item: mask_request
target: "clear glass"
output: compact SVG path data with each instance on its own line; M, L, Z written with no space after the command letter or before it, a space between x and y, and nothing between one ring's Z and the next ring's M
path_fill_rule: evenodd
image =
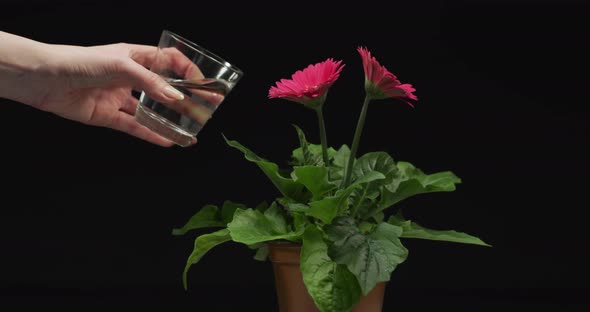
M135 117L138 122L155 132L181 146L188 146L212 116L216 110L243 75L242 71L222 58L190 41L168 30L164 30L161 35L156 56L150 70L162 76L167 82L185 95L184 99L165 104L152 99L142 91Z

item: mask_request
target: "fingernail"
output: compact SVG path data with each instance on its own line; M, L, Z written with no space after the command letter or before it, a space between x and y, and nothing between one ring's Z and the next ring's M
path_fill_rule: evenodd
M184 98L184 94L178 90L171 86L166 86L163 91L164 95L169 98L177 100L183 100Z

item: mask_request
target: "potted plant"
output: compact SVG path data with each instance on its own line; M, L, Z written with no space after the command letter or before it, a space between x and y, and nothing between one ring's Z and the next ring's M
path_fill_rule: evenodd
M300 127L295 126L299 141L288 167L281 170L278 165L259 156L236 141L225 138L227 144L243 153L246 159L258 166L281 193L269 203L265 202L253 207L225 200L221 206L207 205L200 209L183 227L172 230L174 235L181 235L198 228L217 227L216 231L197 237L183 273L183 284L187 288L187 271L215 246L230 241L241 243L256 250L255 259L262 260L269 258L273 264L280 311L298 312L305 311L339 312L344 311L381 311L385 284L397 266L406 260L408 253L400 239L405 238L428 239L489 246L477 237L450 230L431 230L404 218L399 210L393 213L396 204L409 197L423 193L453 191L461 180L450 171L427 174L408 162L396 161L388 154L380 151L357 155L367 111L372 101L387 99L401 100L413 107L412 101L417 100L412 85L402 83L373 57L366 48L358 48L364 68L366 96L360 114L351 147L343 145L337 149L329 147L322 113L329 87L338 79L344 64L331 58L294 73L291 79L283 79L270 89L268 98L281 98L302 104L314 111L318 118L321 145L309 143ZM390 209L389 217L384 216L386 209Z

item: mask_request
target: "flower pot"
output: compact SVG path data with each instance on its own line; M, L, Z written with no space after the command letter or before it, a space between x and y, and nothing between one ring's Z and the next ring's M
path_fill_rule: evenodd
M269 246L269 258L273 265L274 275L279 308L279 312L319 312L315 305L304 284L300 267L300 259L301 245L286 243L271 243ZM360 301L351 311L354 312L381 312L382 310L385 287L385 283L382 282L377 284L371 292L366 296L362 297Z

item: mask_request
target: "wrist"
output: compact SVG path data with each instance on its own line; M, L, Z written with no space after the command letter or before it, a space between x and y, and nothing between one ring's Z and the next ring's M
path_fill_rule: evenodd
M35 105L41 89L44 89L41 77L45 76L50 72L48 68L51 45L2 32L0 32L0 66L0 98L5 98L30 105Z

